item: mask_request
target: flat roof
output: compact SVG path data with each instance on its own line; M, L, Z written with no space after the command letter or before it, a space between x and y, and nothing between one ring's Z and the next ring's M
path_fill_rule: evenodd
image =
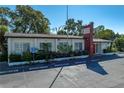
M11 33L13 32L9 33L11 32L7 33L9 32L5 33L5 37L10 38L43 38L56 39L67 39L67 35L63 35L49 34L37 34L23 33ZM99 39L93 39L93 42L113 42L111 40ZM68 35L68 39L83 39L83 36L76 36Z
M49 39L53 38L66 39L67 37L67 35L63 35L49 34L33 34L27 33L29 34L25 33L5 33L5 37L12 38L51 38ZM76 36L68 35L68 38L71 39L83 39L83 36Z
M94 37L93 41L94 43L97 42L113 42L111 40L99 39L95 39Z

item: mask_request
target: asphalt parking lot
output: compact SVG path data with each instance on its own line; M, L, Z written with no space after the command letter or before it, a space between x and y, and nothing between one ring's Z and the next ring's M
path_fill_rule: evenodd
M96 61L89 64L83 64L68 66L63 67L63 70L62 67L48 69L32 71L27 72L19 73L4 75L0 75L0 87L9 88L7 87L16 88L48 88L51 86L51 88L101 88L115 88L113 87L119 88L124 87L124 54L119 54L115 56L115 55L112 56L107 58L103 56L102 58L98 57L92 61ZM99 60L97 63L96 60ZM61 69L61 73L60 70L60 68ZM57 73L60 72L59 74ZM58 74L58 78L57 76ZM50 85L52 84L52 86Z

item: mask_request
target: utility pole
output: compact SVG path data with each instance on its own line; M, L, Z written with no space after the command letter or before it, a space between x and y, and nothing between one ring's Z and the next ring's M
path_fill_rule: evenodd
M69 50L68 47L69 49L69 45L68 34L68 24L67 26L67 51ZM66 12L67 22L68 20L68 4L66 7Z
M66 5L66 21L68 21L68 5ZM68 36L68 24L67 26L67 38Z
M66 7L67 10L67 14L66 12L67 16L67 21L68 19L68 5L66 6L67 8Z

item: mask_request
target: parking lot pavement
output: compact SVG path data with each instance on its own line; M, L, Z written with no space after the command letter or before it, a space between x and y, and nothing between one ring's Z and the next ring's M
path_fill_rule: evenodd
M90 61L94 63L92 64L81 64L77 65L69 66L64 67L58 77L55 81L51 87L54 88L82 88L89 87L93 88L98 87L106 88L111 87L111 88L116 87L124 87L124 57L112 57L111 55L111 58L107 57L109 58L101 57L103 58L99 60L101 61L99 62ZM62 68L60 67L61 68L56 68L43 70L39 70L28 72L12 74L0 76L0 87L36 87L41 88L43 87L48 88L51 84L60 70ZM102 60L103 59L105 60Z
M24 87L28 88L29 86L29 88L32 87L32 88L37 87L35 88L40 87L45 87L45 88L50 86L50 85L54 79L56 75L60 69L61 68L57 68L53 69L49 69L40 71L40 70L28 72L21 73L11 74L0 76L0 87L5 87L9 88L7 87L15 88Z
M89 69L87 69L86 65L81 65L69 67L65 67L61 73L61 74L56 81L53 86L54 87L62 87L60 88L65 87L65 88L68 87L84 88L86 87L95 88L95 87L99 88L102 87L100 88L116 87L124 87L124 58L120 58L122 59L117 59L106 61L99 63L105 70L108 74L104 75L98 73Z

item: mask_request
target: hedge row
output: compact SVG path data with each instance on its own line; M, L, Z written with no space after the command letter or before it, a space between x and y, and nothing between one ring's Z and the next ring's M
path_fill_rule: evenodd
M8 60L8 56L7 53L3 53L5 54L0 54L0 62L3 62Z
M87 55L87 52L85 51L79 51L77 52L75 51L67 53L53 52L48 52L38 51L34 56L34 60L41 60L45 59L47 62L49 59L60 58L67 57L76 56ZM23 55L12 54L9 56L10 62L26 61L30 61L33 60L33 56L30 52L26 52L24 53L23 54Z

